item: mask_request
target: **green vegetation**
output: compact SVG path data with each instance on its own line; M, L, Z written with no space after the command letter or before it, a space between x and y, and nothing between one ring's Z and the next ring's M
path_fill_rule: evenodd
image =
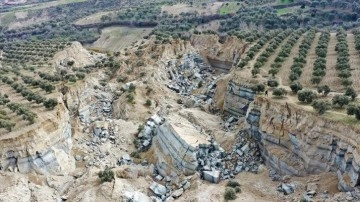
M226 186L234 188L240 186L240 183L236 181L232 180L229 180L226 185Z
M312 106L318 113L320 115L324 114L326 111L330 109L331 104L326 101L319 100L315 100L312 104Z
M264 92L265 90L265 85L261 84L257 84L253 86L252 85L251 90L252 90L257 93Z
M288 8L284 8L280 9L277 9L277 14L280 15L286 14L292 12L290 11L294 11L292 9Z
M229 180L226 185L224 196L224 199L227 200L234 200L238 197L236 197L236 193L241 193L240 184L239 182L233 180Z
M317 58L314 63L313 66L313 70L311 82L318 85L326 74L326 57L327 53L328 43L330 39L330 35L329 31L324 31L326 32L322 32L317 46L316 48L316 52Z
M296 1L294 0L278 0L278 4L281 5L286 4L293 3Z
M313 91L306 89L299 91L298 94L298 100L300 101L308 104L313 102L313 100L317 97L315 93Z
M145 105L147 106L151 106L152 105L152 101L149 99L147 99Z
M332 100L332 104L334 105L338 105L341 109L344 105L348 105L350 101L350 100L347 96L339 95L335 95Z
M237 198L236 195L235 189L230 187L226 187L224 195L224 199L227 200L235 200Z
M110 170L107 166L104 171L100 171L98 174L99 179L100 177L101 182L111 182L114 178L114 173L111 169Z
M296 94L298 91L302 90L303 87L302 86L300 83L301 82L295 81L297 82L293 82L290 86L290 87L292 91L292 92Z
M349 61L349 52L348 45L346 39L347 33L343 30L339 30L337 34L336 33L337 39L337 43L335 49L336 50L338 55L337 59L336 68L338 72L338 76L341 78L341 82L343 86L347 87L352 85L353 82L349 79L351 77L351 73Z
M283 88L275 88L273 91L273 95L279 98L280 98L287 95L287 91Z
M223 15L232 13L236 13L239 9L241 6L240 2L224 2L220 9L220 15Z

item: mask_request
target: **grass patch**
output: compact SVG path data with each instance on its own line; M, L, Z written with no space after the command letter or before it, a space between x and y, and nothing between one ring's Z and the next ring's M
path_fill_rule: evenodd
M281 9L277 9L277 15L283 15L291 12L293 10L289 8L283 8Z
M13 22L16 21L16 17L15 13L8 13L2 17L1 18L1 26L7 26Z
M354 116L350 116L346 114L343 114L331 111L327 111L323 116L332 120L338 121L349 125L356 129L360 130L360 121L355 118Z
M224 15L232 13L236 13L240 8L241 6L240 2L224 2L220 9L220 15Z
M295 0L278 0L278 3L276 4L281 5L287 4L294 3L297 1Z

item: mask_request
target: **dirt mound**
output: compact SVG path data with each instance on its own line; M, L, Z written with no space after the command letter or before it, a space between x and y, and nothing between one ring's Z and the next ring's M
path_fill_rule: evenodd
M59 52L59 53L55 54L53 61L53 65L57 66L60 65L64 65L69 61L74 61L73 67L82 67L87 65L91 65L95 63L97 58L101 56L97 54L92 54L87 50L78 42L73 42L70 46Z

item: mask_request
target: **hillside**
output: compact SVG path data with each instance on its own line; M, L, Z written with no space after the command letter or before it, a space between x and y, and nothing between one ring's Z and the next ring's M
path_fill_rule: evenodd
M0 197L0 201L28 202L37 201L131 201L135 202L168 201L360 201L360 163L358 135L360 131L359 75L360 53L359 2L350 0L337 1L267 0L222 1L204 0L133 0L129 1L107 0L29 0L20 4L0 6Z

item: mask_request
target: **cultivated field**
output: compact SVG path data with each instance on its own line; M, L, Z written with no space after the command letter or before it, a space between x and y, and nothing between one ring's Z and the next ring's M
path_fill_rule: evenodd
M78 25L82 25L95 23L99 23L101 22L101 18L103 15L107 15L111 17L111 16L115 15L116 12L114 11L104 11L106 12L101 12L90 15L80 19L75 22L74 24Z
M139 28L119 27L110 27L102 30L102 33L100 38L91 45L88 47L93 48L94 48L102 50L119 51L121 49L131 45L132 43L137 41L143 39L143 37L149 34L152 30L151 28Z
M215 3L207 4L205 5L207 6L197 5L191 6L187 4L178 4L170 6L167 5L162 7L162 11L165 11L169 13L169 14L178 15L181 13L193 13L197 12L200 14L206 15L217 14L223 3L221 2L213 2Z
M326 55L326 64L325 75L320 80L319 84L313 82L314 72L314 65L318 57L316 51L320 38L321 33L317 33L307 49L307 52L304 63L301 67L299 78L294 80L299 82L305 88L315 89L320 85L328 85L333 92L343 93L346 86L343 82L344 78L340 76L341 70L337 69L337 60L339 52L334 49L339 42L335 33L330 33L330 39L328 43ZM264 45L254 56L248 63L248 65L244 68L249 68L253 71L257 69L256 77L261 78L268 79L272 77L268 71L272 68L271 66L277 63L276 61L281 51L282 46L289 40L290 33L280 44L280 41L272 52L266 53L274 47L274 41L276 37L268 41ZM298 56L301 47L303 46L303 41L308 32L306 32L299 38L289 51L290 53L288 57L284 57L282 61L279 65L278 71L274 78L278 80L281 86L290 86L293 80L289 79L292 72ZM347 79L351 82L349 86L353 87L358 92L360 92L360 53L355 48L355 38L353 34L346 34L346 41L349 51L349 63L351 76ZM263 58L265 54L267 59L261 61ZM260 60L262 65L257 64Z

